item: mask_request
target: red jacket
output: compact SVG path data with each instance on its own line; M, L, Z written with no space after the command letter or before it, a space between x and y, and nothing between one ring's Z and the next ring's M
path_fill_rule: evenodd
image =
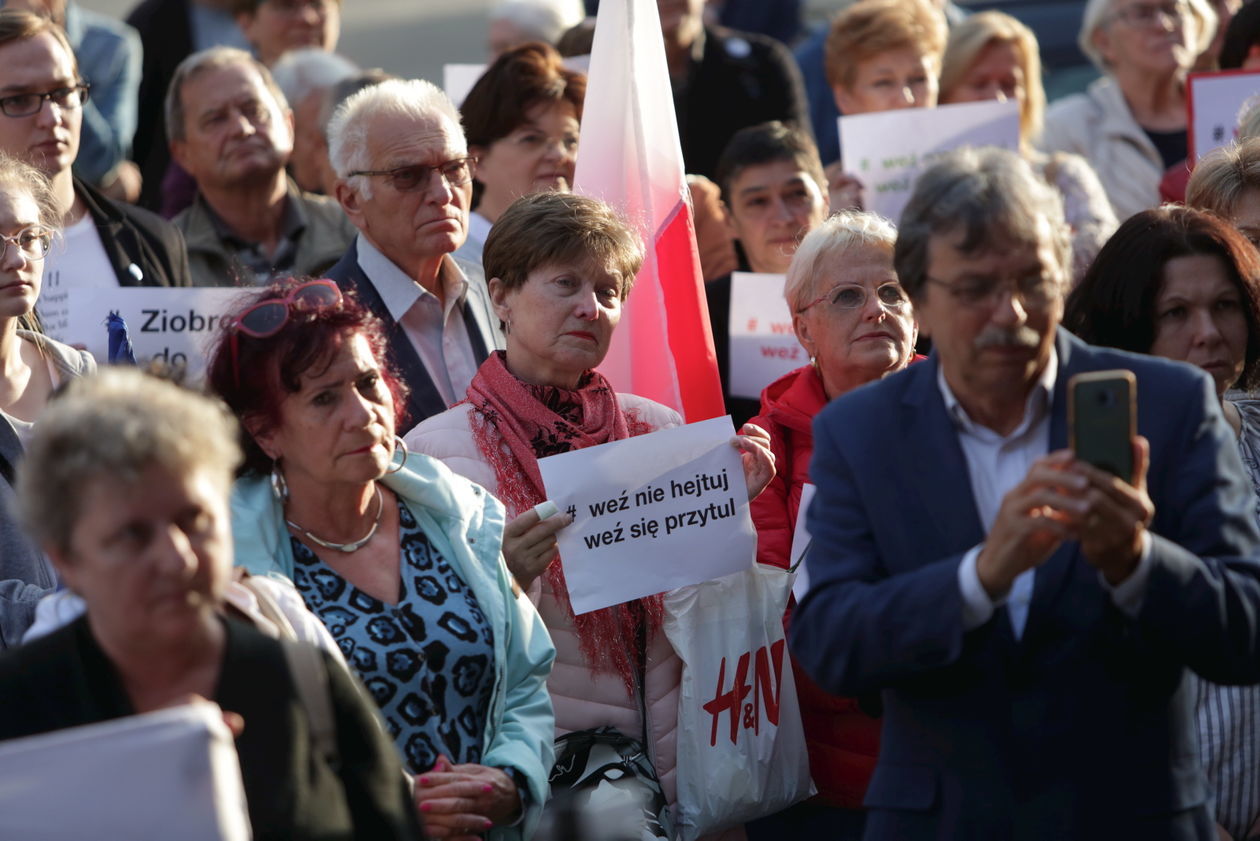
M787 568L803 485L809 481L808 469L813 447L812 420L827 402L821 379L813 366L804 366L785 375L762 390L760 414L751 421L770 432L772 449L776 458L776 476L750 507L758 535L758 562ZM794 663L794 671L812 773L820 798L831 805L855 809L860 808L878 756L881 722L863 713L856 700L829 695L821 689ZM784 623L790 622L791 605Z

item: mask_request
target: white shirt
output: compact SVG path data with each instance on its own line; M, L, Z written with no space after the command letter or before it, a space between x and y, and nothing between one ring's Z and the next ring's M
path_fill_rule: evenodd
M991 529L1006 494L1024 479L1033 463L1048 453L1050 421L1054 388L1058 372L1057 353L1053 350L1045 369L1026 400L1024 418L1010 434L1003 436L972 420L947 383L942 368L938 367L938 385L948 413L955 426L966 462L979 518L986 533ZM1026 624L1035 581L1036 568L1018 574L1007 594L991 599L979 580L976 565L983 543L967 551L959 565L958 577L963 603L963 630L972 630L987 622L998 607L1005 603L1015 637L1020 639ZM1137 569L1124 581L1113 589L1099 573L1100 584L1110 592L1117 607L1128 616L1135 617L1140 607L1149 571L1149 538L1144 536L1142 554Z
M103 246L93 216L85 212L79 221L66 228L45 257L41 289L36 308L45 330L54 339L67 342L85 342L88 337L69 335L69 298L72 290L91 288L117 288L119 284L114 268ZM107 313L101 311L99 321L103 325Z
M444 259L440 276L443 292L442 301L401 270L361 234L357 240L358 264L376 289L390 314L402 327L448 407L463 399L478 366L461 307L469 293L469 282L453 259ZM487 350L494 344L487 341Z

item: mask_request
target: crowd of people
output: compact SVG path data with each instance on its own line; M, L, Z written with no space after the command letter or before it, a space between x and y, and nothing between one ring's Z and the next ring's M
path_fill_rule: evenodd
M689 733L681 715L689 658L667 631L666 593L577 613L558 544L575 517L550 501L539 460L684 425L676 409L616 388L600 370L649 249L616 206L572 192L582 124L595 1L500 0L488 25L489 64L458 104L438 86L338 56L342 0L143 0L123 23L62 0L6 0L0 9L0 743L205 700L217 703L234 742L254 838L680 839ZM1048 104L1037 35L1013 16L931 0L852 0L814 32L791 0L656 0L679 133L689 190L717 368L762 569L794 570L799 585L772 630L787 637L794 694L784 705L803 724L813 795L710 828L702 839L1257 839L1260 828L1260 106L1240 116L1237 137L1193 161L1188 136L1189 72L1260 67L1260 0L1087 0L1078 42L1100 75L1084 89ZM239 288L207 351L204 385L166 368L114 364L52 337L76 296L120 287ZM992 100L1018 106L1018 148L957 148L923 169L898 220L872 213L866 173L840 147L835 117ZM734 272L749 272L764 304L784 307L807 363L763 384L759 401L735 392ZM1130 412L1114 470L1075 453L1076 382L1121 370Z

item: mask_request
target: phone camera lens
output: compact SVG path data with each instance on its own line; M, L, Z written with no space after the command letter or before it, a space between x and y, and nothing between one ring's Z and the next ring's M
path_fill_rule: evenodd
M1116 402L1116 397L1115 393L1109 390L1101 390L1096 393L1098 405L1104 408L1110 408L1114 406Z

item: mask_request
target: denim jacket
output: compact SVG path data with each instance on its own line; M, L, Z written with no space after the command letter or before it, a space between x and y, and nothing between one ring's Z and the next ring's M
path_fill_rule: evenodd
M65 29L78 63L81 76L92 85L88 101L84 106L79 151L73 167L75 175L96 186L130 153L137 122L138 96L142 70L142 47L138 33L129 26L71 2L66 6Z

